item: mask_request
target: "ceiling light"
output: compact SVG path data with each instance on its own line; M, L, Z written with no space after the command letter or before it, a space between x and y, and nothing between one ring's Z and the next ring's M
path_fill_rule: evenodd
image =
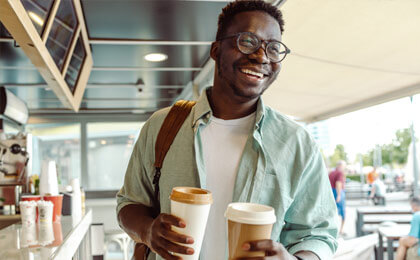
M30 11L29 10L28 14L32 20L36 23L41 26L43 26L44 22L42 18L41 18L36 14Z
M169 57L165 54L161 53L152 53L148 54L144 56L145 60L153 62L160 62L165 60Z
M139 109L135 109L131 111L133 114L144 114L148 111L140 109Z

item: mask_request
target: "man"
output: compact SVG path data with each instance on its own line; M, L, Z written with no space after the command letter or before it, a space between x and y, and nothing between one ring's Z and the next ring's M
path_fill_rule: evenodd
M375 180L375 176L379 174L376 171L376 167L373 167L372 171L369 172L367 176L367 183L371 186Z
M345 220L345 190L344 192L345 184L345 177L344 172L346 165L345 161L340 160L337 164L335 170L330 173L329 176L330 183L332 188L339 216L341 217L341 224L339 233L340 235L344 235L343 231Z
M420 235L420 197L414 197L410 199L410 203L413 213L414 211L413 217L411 223L411 227L410 231L408 235L400 238L399 241L399 246L398 246L396 259L399 260L416 260L420 259L420 249L418 246ZM406 257L407 254L407 259Z
M266 256L252 259L330 259L336 248L337 229L335 219L336 211L321 154L313 140L302 127L264 105L260 97L278 75L281 66L280 61L285 57L286 49L281 40L283 21L281 13L274 7L261 1L238 1L227 4L219 18L216 40L212 45L210 54L216 63L213 87L207 89L202 95L181 128L165 158L160 181L161 214L154 219L152 212L153 203L154 143L160 127L169 109L158 111L145 123L127 169L124 185L118 194L118 216L120 225L135 241L145 243L158 255L156 259L180 259L169 252L192 254L194 250L187 245L193 243L193 238L175 233L170 229L171 225L183 227L189 224L169 214L170 210L169 194L174 186L196 186L211 190L214 197L201 257L206 260L226 260L226 224L223 214L229 202L235 201L259 203L273 206L278 220L274 225L271 240L251 241L243 245L244 250L265 252ZM155 259L154 253L148 259Z
M378 173L376 173L373 177L374 179L370 193L369 199L370 197L374 203L374 205L384 205L386 204L385 200L386 188L385 184L383 183Z

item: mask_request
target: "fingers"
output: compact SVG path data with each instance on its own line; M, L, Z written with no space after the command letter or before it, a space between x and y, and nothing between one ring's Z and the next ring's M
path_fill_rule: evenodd
M167 214L160 214L154 221L152 225L152 230L151 249L161 256L165 259L175 260L182 259L181 257L175 256L170 253L171 252L188 255L194 254L194 249L186 246L177 244L178 243L186 244L190 244L194 243L193 238L176 232L172 230L172 226L183 228L186 226L185 222L181 219L175 216Z
M162 257L167 260L182 260L182 258L178 256L175 256L170 253L166 250L160 247L157 247L155 250L156 253Z
M181 257L175 256L171 254L173 253L177 253L186 255L190 255L194 254L194 249L180 245L174 243L166 239L162 238L158 243L160 245L155 245L154 247L154 251L165 259L175 260L182 259Z
M268 256L252 257L245 257L237 258L234 260L273 260L278 259L275 255L273 256ZM283 259L285 258L280 258Z
M250 241L243 244L242 249L246 251L256 251L265 252L265 256L287 256L287 251L281 243L278 243L270 239L264 239L266 240ZM258 259L263 259L261 258L255 258ZM265 259L270 259L268 258L262 258Z
M264 257L243 257L239 258L234 259L236 260L265 260L268 258Z
M166 228L160 230L160 236L170 241L186 244L192 244L194 243L194 239L192 237L185 235L172 231L170 226L166 226Z
M250 241L244 244L243 247L244 250L253 251L277 251L279 246L282 244L277 243L270 239L266 239L264 240Z
M185 222L182 219L172 215L166 214L161 214L160 219L160 220L162 227L159 231L159 235L164 238L171 241L186 244L193 244L194 242L193 238L189 236L177 233L177 232L172 231L171 226L177 226L175 227L185 228L186 226Z
M184 228L186 227L185 221L180 218L177 217L172 215L166 214L162 214L160 215L161 221L162 223L166 223L177 227Z
M175 253L185 254L186 255L190 255L194 254L194 249L192 248L183 246L172 242L168 240L164 239L164 248L168 251Z

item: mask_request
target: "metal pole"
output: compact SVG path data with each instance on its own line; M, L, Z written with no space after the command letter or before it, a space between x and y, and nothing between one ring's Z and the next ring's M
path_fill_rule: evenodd
M80 125L81 125L80 134L81 155L81 175L78 180L81 180L81 186L83 186L83 189L86 190L90 188L89 178L88 171L88 158L87 160L88 148L87 125L87 121L82 121Z
M416 148L416 142L414 128L414 123L412 120L411 127L411 136L413 147L413 173L414 181L413 190L413 194L414 196L418 196L418 172L419 171L418 166L418 160ZM412 105L413 103L413 97L411 95L410 99Z
M360 154L360 169L361 183L364 184L365 184L365 177L363 171L363 156L364 155Z

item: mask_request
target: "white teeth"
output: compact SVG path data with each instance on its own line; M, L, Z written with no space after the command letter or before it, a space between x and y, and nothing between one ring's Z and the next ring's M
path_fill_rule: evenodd
M248 74L259 77L259 78L263 78L265 76L263 75L265 74L256 72L246 69L241 69L242 72Z

